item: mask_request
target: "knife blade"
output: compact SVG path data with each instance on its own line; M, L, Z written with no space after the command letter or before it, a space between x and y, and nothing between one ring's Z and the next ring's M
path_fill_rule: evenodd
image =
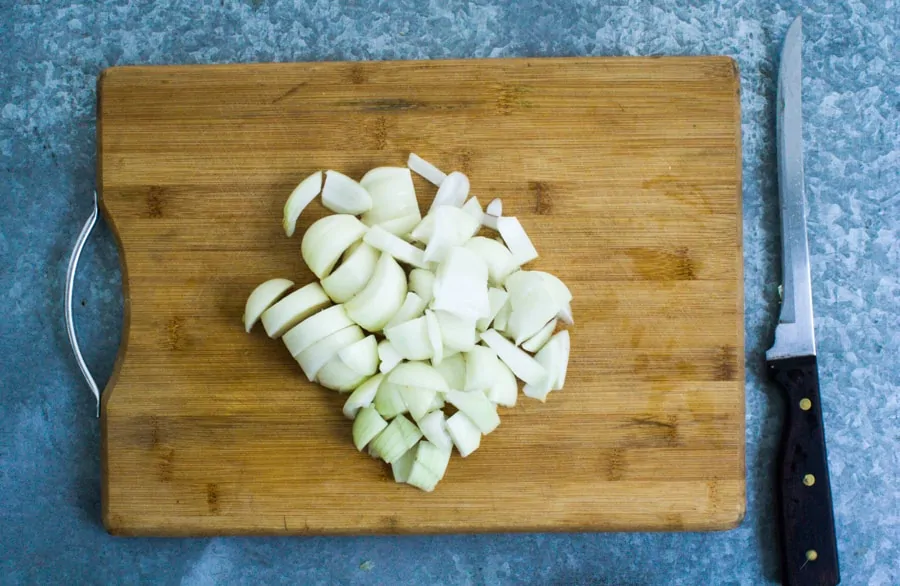
M788 30L781 53L777 87L776 129L782 249L782 274L783 284L781 309L773 346L765 353L770 377L783 391L788 406L780 454L779 481L782 540L782 582L788 586L835 585L840 582L832 499L828 470L817 366L806 220L803 161L801 80L802 19L798 16Z

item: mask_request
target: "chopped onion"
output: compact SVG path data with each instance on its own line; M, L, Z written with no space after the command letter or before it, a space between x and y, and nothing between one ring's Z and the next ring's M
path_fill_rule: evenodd
M407 476L407 483L427 492L433 491L439 481L443 478L450 459L451 450L443 450L427 441L421 441L415 449L415 458Z
M425 438L436 446L447 451L452 450L453 444L446 427L446 416L441 410L434 410L418 420L418 425Z
M497 228L510 251L516 264L520 266L532 260L538 258L538 254L532 243L517 218L506 216L497 219Z
M557 294L552 291L551 287L541 273L534 271L518 271L507 278L506 283L511 311L506 331L515 341L517 345L538 333L545 325L555 317L561 308L562 304Z
M467 352L471 350L477 342L477 333L475 325L475 320L467 318L462 318L444 311L436 310L434 313L439 325L442 339L442 344L446 353L447 349L460 352Z
M489 298L487 292L488 271L485 263L477 254L463 247L454 247L449 250L446 260L439 266L436 276L432 308L442 310L462 318L468 318L474 321L488 316L490 312Z
M283 212L283 227L287 236L291 237L295 231L297 220L303 211L322 190L323 176L322 171L317 171L304 179L293 191L288 198L285 204Z
M558 304L562 306L567 305L572 299L572 295L568 287L556 276L543 271L529 271L541 277L544 283L551 295Z
M455 171L448 175L440 185L437 193L433 201L429 212L440 206L447 205L455 207L461 207L468 196L470 185L468 177L461 172Z
M492 324L494 329L500 332L506 332L511 311L511 305L507 302L500 309L494 319Z
M347 315L355 322L370 332L379 332L399 309L407 293L406 276L402 269L390 255L382 253L372 277L364 289L345 304Z
M364 335L358 326L354 325L336 332L320 340L294 357L300 365L308 379L313 381L321 368L333 358L343 348L353 343L363 339Z
M359 410L353 424L352 433L354 444L358 451L361 451L384 430L388 427L388 424L373 407L368 406Z
M493 384L496 377L496 371L498 360L497 354L493 349L478 345L466 354L466 383L464 389L458 390L473 391L487 391Z
M371 226L410 215L415 215L417 220L421 218L419 207L410 170L404 167L381 167L370 170L360 181L360 185L372 196L373 207L362 216L362 223Z
M498 217L486 213L482 219L482 224L483 226L495 231L499 231L498 222Z
M321 281L321 286L331 299L338 303L345 303L365 287L374 273L379 256L379 252L364 242L358 242L346 253L342 264L327 277Z
M320 369L316 375L316 381L325 388L340 392L347 392L356 388L364 382L369 376L358 372L351 368L338 356L335 356Z
M400 385L391 383L385 378L381 383L376 393L374 400L375 409L386 419L391 419L400 414L408 411L407 406L400 393Z
M446 424L448 433L453 443L459 452L461 457L465 458L480 447L482 433L476 424L462 411L459 411L447 420Z
M486 213L495 217L498 217L502 216L502 201L498 198L494 198L488 205L486 209Z
M559 360L556 371L555 380L553 384L553 390L560 390L564 387L569 359L570 353L570 335L568 331L564 330L554 335L551 341L559 345Z
M410 415L412 416L414 420L418 420L425 416L431 410L437 392L432 389L428 389L415 386L402 385L398 385L400 395L406 405Z
M464 246L478 255L487 266L489 283L497 287L502 286L509 275L518 268L509 249L502 243L493 239L477 236L467 241Z
M281 278L275 278L264 282L255 288L248 298L245 307L243 318L245 330L249 333L262 314L280 299L294 284L292 281Z
M560 311L557 316L560 320L569 325L574 325L574 321L571 306L568 302Z
M417 212L395 218L390 220L387 220L375 225L380 227L386 231L398 236L405 238L409 236L412 231L420 222L421 218L420 214Z
M409 279L409 290L417 294L426 304L430 303L433 298L433 290L435 279L435 274L430 271L422 269L415 269L410 272Z
M301 244L301 252L303 259L317 278L322 279L328 276L343 253L353 244L362 238L367 229L355 216L342 214L327 216L313 223L304 235Z
M553 334L557 325L557 319L552 319L539 331L521 345L522 349L532 353L538 352L547 342Z
M338 356L347 367L358 373L368 376L374 375L377 371L378 365L377 340L373 334L363 339L346 347L339 351Z
M443 347L442 337L438 320L432 311L428 310L425 314L428 338L432 351L432 355L431 360L433 365L438 365L442 362L444 354Z
M518 384L515 375L503 362L498 360L496 366L494 382L486 394L487 398L494 403L508 407L514 407L517 401L518 389Z
M421 269L427 268L423 251L377 225L370 228L364 238L364 242L378 250L390 255L399 261Z
M547 370L547 376L537 384L529 384L524 387L523 393L527 396L543 401L551 390L559 390L563 388L568 360L569 346L569 337L568 332L564 330L552 338L537 354L534 358Z
M276 339L281 337L288 330L292 328L316 312L330 305L330 300L321 286L317 283L313 282L293 292L276 303L264 312L261 317L262 324L270 338Z
M402 456L391 464L392 472L394 479L396 483L406 483L409 477L413 465L416 459L416 449L414 448L409 450Z
M307 349L320 340L338 331L353 325L353 321L347 316L343 305L336 305L315 314L291 329L284 335L283 340L292 356L296 356Z
M410 170L411 170L436 186L440 186L447 177L445 173L427 161L423 159L414 153L410 153L407 164Z
M382 374L376 374L357 387L350 395L344 405L343 410L343 414L349 419L355 419L360 409L371 406L377 391L384 377Z
M386 463L391 464L402 456L420 440L422 435L418 427L402 415L398 415L388 425L372 442L372 448Z
M439 364L434 365L436 370L440 373L445 380L449 388L460 389L465 388L466 380L467 376L465 355L461 353L457 353L449 356L445 356L443 361Z
M422 316L413 320L385 329L384 333L387 339L401 356L408 360L424 360L433 357L433 349L431 345L427 325L426 318Z
M328 170L322 191L322 203L326 208L339 214L345 214L358 215L368 211L372 208L373 203L371 195L358 183L349 177L336 171Z
M490 309L490 313L488 317L477 320L476 327L479 332L483 332L489 328L492 322L500 311L507 303L508 297L508 293L502 289L496 288L490 288L488 291Z
M389 372L399 364L401 363L403 359L402 355L398 352L388 340L382 340L378 345L378 354L380 362L379 368L379 372L385 374Z
M517 377L530 384L539 384L547 375L546 369L533 358L510 342L493 329L481 334L481 339L490 347L495 350L498 356L513 372Z
M423 388L433 390L439 392L447 392L448 388L445 380L435 368L423 362L409 362L398 365L387 377L388 381L395 384Z
M445 399L468 417L478 428L482 434L487 434L493 431L500 423L496 405L491 402L482 392L466 392L450 389L445 394Z
M386 330L391 327L411 320L424 315L426 304L424 300L416 294L412 292L408 292L404 301L397 313L389 320L385 327Z
M473 196L461 207L462 211L471 216L476 223L477 226L475 232L482 224L484 213L477 197Z
M426 221L433 216L433 233L427 237L427 246L424 253L424 260L430 262L443 262L452 248L463 245L478 231L480 224L462 209L448 206L440 206L426 217ZM413 230L414 239L417 231Z

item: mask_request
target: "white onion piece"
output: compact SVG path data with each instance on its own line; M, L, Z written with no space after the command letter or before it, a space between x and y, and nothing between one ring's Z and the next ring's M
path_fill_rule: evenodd
M441 449L427 441L421 441L415 449L415 458L407 476L406 483L427 492L433 491L439 481L443 478L450 459L451 451Z
M444 354L442 336L438 320L432 311L428 309L425 314L427 333L430 345L432 349L432 354L431 361L434 366L440 365L443 360Z
M482 225L485 227L495 231L499 231L498 222L499 218L490 214L485 214L482 219Z
M473 349L466 354L466 382L464 388L457 388L466 392L477 391L487 391L495 382L497 365L499 361L496 352L492 349L484 346L476 345Z
M476 424L460 410L447 420L446 424L448 433L453 443L459 452L461 457L465 458L480 447L482 433Z
M384 430L388 427L388 424L373 407L368 406L361 409L355 419L353 424L352 433L354 444L358 451L361 451Z
M429 212L440 206L447 205L455 207L461 207L468 196L470 185L468 177L464 174L458 171L454 171L448 175L439 187L438 191L433 201Z
M402 456L391 464L392 473L396 483L406 483L409 478L411 471L416 459L417 449L410 449Z
M522 389L525 395L544 402L549 391L562 389L565 380L569 350L569 336L567 331L561 331L550 340L537 354L535 358L547 371L547 377L543 380L536 384L528 384Z
M421 215L410 170L404 167L380 167L371 170L360 180L360 184L371 195L373 203L372 209L362 215L362 222L370 226L410 215L414 215L421 220Z
M574 325L574 322L571 305L568 302L560 311L557 315L560 320L569 325Z
M430 411L435 399L437 392L432 389L421 388L416 386L398 385L399 389L400 395L406 405L410 415L416 421L422 418Z
M331 299L338 303L346 302L359 292L368 282L374 273L377 262L380 255L374 248L364 242L358 242L355 248L351 247L340 266L327 277L321 281L321 286Z
M533 358L492 329L481 334L481 339L496 352L498 356L513 372L519 378L529 384L539 384L547 375L546 369Z
M559 362L558 362L556 374L552 389L554 390L560 390L564 387L569 359L571 345L569 331L563 330L554 335L549 341L559 345Z
M425 261L423 251L395 235L376 225L369 229L364 238L364 242L378 250L390 255L399 261L413 266L417 268L424 269L428 266Z
M343 348L364 338L362 330L358 326L354 325L329 335L294 357L300 365L308 379L312 382L322 367L334 357Z
M426 304L430 303L433 298L433 291L435 278L435 274L430 271L422 269L415 269L410 272L409 279L409 290L418 295Z
M485 213L493 216L498 217L502 216L502 201L498 198L496 198L490 202L486 208Z
M376 225L388 232L401 237L408 237L412 231L420 222L421 216L416 212L389 220L386 220Z
M474 321L488 316L490 312L490 306L487 290L488 272L486 264L477 254L463 247L454 247L449 250L445 261L441 263L436 274L432 308L442 310L463 318L471 318L474 327Z
M255 288L253 292L249 295L245 305L245 310L243 316L243 320L245 331L249 333L262 314L280 299L295 283L287 279L279 278L275 278L264 282Z
M476 223L477 226L475 232L482 224L484 213L477 197L473 196L461 207L462 211L471 216Z
M401 386L396 384L391 383L385 378L381 383L378 389L373 403L377 411L386 419L391 419L402 413L406 413L408 409L400 393Z
M422 435L418 427L402 415L398 415L390 423L372 442L373 451L389 465L401 457L421 439Z
M425 360L433 356L433 350L429 338L426 319L425 316L385 329L384 334L393 347L405 360Z
M466 415L478 427L482 434L490 434L500 423L496 405L489 400L482 392L465 392L451 389L445 393L445 399Z
M371 195L357 182L343 174L332 170L328 170L322 191L322 202L324 206L335 213L357 215L364 213L371 209L373 204Z
M556 276L543 271L529 271L543 279L545 285L556 302L563 306L571 302L572 295L568 287Z
M339 214L325 217L313 223L303 236L301 247L301 252L303 259L317 278L322 279L328 276L343 253L353 244L362 238L368 228L353 215Z
M440 373L445 380L449 388L461 389L465 387L467 377L465 355L462 353L457 353L449 356L445 356L443 361L434 367Z
M503 362L498 360L495 375L494 382L486 394L487 398L494 403L507 407L514 407L517 401L518 389L518 383L514 374Z
M345 365L352 370L360 374L367 376L372 376L377 372L378 364L377 342L374 335L370 335L363 339L346 347L339 351L338 356Z
M442 393L437 393L437 391L430 407L428 411L432 411L436 410L441 409L445 406Z
M436 186L440 186L446 178L446 174L435 166L414 153L410 153L407 163L409 169L422 177L431 183Z
M378 354L380 362L379 369L380 373L385 374L389 372L402 362L403 357L388 340L382 340L378 345Z
M553 319L548 323L529 339L522 343L521 347L528 352L535 353L541 350L551 337L556 329L558 319Z
M434 217L433 232L427 240L427 246L424 253L424 260L430 262L444 262L451 248L463 245L476 234L481 224L462 209L448 206L441 206L428 215Z
M382 253L372 277L364 289L345 304L347 315L355 322L370 332L379 332L399 309L402 304L407 292L406 276L402 269L390 255Z
M495 317L492 323L494 329L500 332L506 333L506 331L511 310L510 304L507 301L501 308Z
M351 391L363 383L369 376L358 372L351 368L338 356L333 356L318 372L316 376L316 382L326 388L332 390L340 392L346 392Z
M513 217L501 217L497 219L497 228L510 251L512 252L514 260L519 267L534 259L538 258L538 254L527 234L517 218Z
M438 310L434 312L438 322L441 334L443 347L446 355L447 350L462 352L467 352L471 350L477 342L477 333L474 319L462 318L444 311Z
M343 410L344 416L351 420L355 419L360 409L370 406L374 400L377 391L383 379L383 375L377 374L364 382L355 389L350 395L344 405Z
M439 448L446 450L452 450L453 444L446 428L446 416L441 410L434 410L417 421L418 425L425 438Z
M503 307L507 304L508 298L508 293L502 289L496 288L489 288L488 293L490 308L490 313L488 317L477 320L476 327L479 332L483 332L489 328L492 322Z
M502 243L492 239L480 236L476 236L465 242L464 247L474 252L484 261L488 268L489 283L494 286L502 286L509 275L518 268L509 249Z
M296 356L307 349L320 340L338 331L353 325L353 321L347 316L344 306L336 305L315 314L288 331L282 339L292 356Z
M291 293L273 305L261 315L261 321L269 337L275 339L279 338L288 330L292 328L316 312L330 305L330 300L319 283L313 282Z
M507 278L506 283L511 311L506 331L514 340L517 345L538 333L548 322L554 318L562 307L560 300L552 291L547 281L542 274L536 271L518 271Z
M387 377L388 381L397 385L423 388L433 390L439 392L446 392L449 388L443 376L433 367L423 362L409 362L398 365Z
M424 315L426 304L423 299L413 292L408 292L404 301L397 313L391 318L385 326L386 329L414 319Z
M287 236L291 237L295 231L298 218L304 210L322 190L323 176L322 171L317 171L306 178L292 191L285 204L283 212L283 228Z

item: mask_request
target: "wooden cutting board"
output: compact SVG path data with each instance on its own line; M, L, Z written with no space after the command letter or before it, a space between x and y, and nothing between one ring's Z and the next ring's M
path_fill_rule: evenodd
M103 395L103 516L106 527L115 534L326 534L589 530L708 530L735 527L745 511L743 330L739 76L731 58L704 58L592 58L114 68L103 73L99 85L99 179L103 209L121 244L126 319L116 371ZM463 170L483 203L502 196L505 214L519 216L542 256L532 266L558 274L573 290L572 356L566 388L543 404L523 397L515 409L501 409L502 425L466 460L454 456L444 480L431 495L393 482L388 467L356 452L340 408L345 397L309 384L281 342L241 329L245 297L263 280L282 275L302 284L312 279L299 254L300 238L286 239L281 227L281 209L292 188L313 170L333 168L358 177L374 166L403 165L412 150L445 170ZM318 205L302 217L298 234L325 212ZM423 208L436 190L416 179Z

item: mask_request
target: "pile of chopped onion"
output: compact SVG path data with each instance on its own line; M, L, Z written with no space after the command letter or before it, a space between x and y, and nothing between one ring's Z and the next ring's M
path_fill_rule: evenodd
M383 167L370 170L359 182L333 170L315 172L299 184L284 205L283 228L290 238L303 211L317 197L333 214L316 221L303 234L300 254L319 281L294 290L293 281L277 277L259 285L248 298L243 319L247 333L260 320L270 338L281 338L308 379L334 391L349 393L342 412L353 421L352 436L355 447L391 464L395 480L431 492L444 475L454 447L465 458L479 448L482 438L500 426L498 406L514 407L522 380L524 396L541 400L564 387L570 348L569 332L560 326L573 324L570 292L564 283L549 273L521 268L539 255L517 217L502 216L502 202L495 198L484 210L469 190L469 178L457 171L448 174L412 153L406 167ZM422 218L411 175L411 170L439 188L427 215Z

